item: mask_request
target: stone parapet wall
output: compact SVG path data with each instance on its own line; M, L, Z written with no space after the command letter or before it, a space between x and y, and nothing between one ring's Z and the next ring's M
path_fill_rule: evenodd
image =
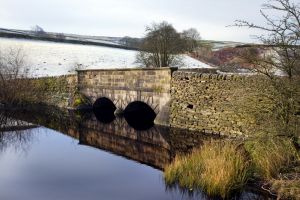
M78 82L77 78L77 74L73 74L75 75L67 75L51 77L44 77L31 79L39 89L40 94L37 94L41 96L41 97L37 103L42 103L59 107L64 108L72 107L72 102L75 92L76 94Z
M239 135L249 135L254 132L267 131L274 131L270 124L273 117L272 112L274 104L270 95L271 87L268 87L267 80L260 76L223 75L215 74L208 74L196 72L190 72L178 71L173 73L171 88L171 101L170 122L171 126L186 129L234 136Z
M138 90L146 92L155 92L160 93L169 92L170 88L171 72L170 68L151 68L147 69L143 68L136 69L117 69L95 70L82 70L78 71L78 74L80 85L79 87L83 89L88 89L92 90L98 88L112 89L127 90Z

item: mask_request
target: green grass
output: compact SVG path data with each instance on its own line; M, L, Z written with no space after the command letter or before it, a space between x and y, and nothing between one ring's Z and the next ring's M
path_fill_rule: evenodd
M257 140L247 141L245 147L249 153L251 157L252 161L252 169L254 172L255 179L256 178L262 179L271 186L270 190L277 194L277 199L300 199L300 166L299 153L293 144L292 140L287 138L280 138L265 138Z
M208 141L210 142L205 142L201 148L194 151L189 156L176 156L175 161L165 168L165 179L167 184L179 183L180 186L190 188L196 188L201 189L206 192L210 196L220 196L224 198L234 191L238 190L245 185L249 177L248 164L242 151L237 150L237 145L229 141Z
M261 139L249 140L244 143L239 145L235 142L231 141L210 141L206 142L198 149L194 150L191 154L183 156L177 156L172 163L165 167L164 177L167 184L178 184L182 187L190 189L198 189L203 190L208 196L219 196L223 198L229 197L233 192L240 191L247 183L249 179L256 180L258 179L270 185L272 190L276 192L280 196L290 197L296 199L300 196L300 176L293 179L281 180L280 175L285 172L288 172L299 159L299 154L296 149L291 140L286 138L265 138Z
M285 138L262 138L260 139L253 140L245 142L245 149L249 152L252 162L252 166L256 176L265 180L270 180L277 177L279 173L287 167L291 165L294 161L298 159L298 153L296 149L293 144L292 140Z

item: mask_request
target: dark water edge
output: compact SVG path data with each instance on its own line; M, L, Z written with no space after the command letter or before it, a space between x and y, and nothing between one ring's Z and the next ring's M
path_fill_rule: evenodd
M27 183L27 197L31 199L47 199L43 194L56 191L57 195L50 195L49 199L83 199L82 194L86 194L84 199L210 199L200 191L190 191L174 186L168 186L164 183L162 170L177 154L188 153L195 147L200 146L204 140L217 139L223 139L218 136L207 135L184 130L155 126L147 130L137 131L128 124L124 118L117 118L109 124L99 122L94 114L90 112L69 111L46 107L32 107L25 109L1 110L0 119L0 199L19 199L17 194L26 192L18 189L18 184L12 182L10 188L3 180L12 178ZM235 195L232 199L272 199L259 190L248 187L240 194ZM10 157L17 157L23 162L14 161L15 165L23 165L30 166L33 168L18 169L24 174L18 175L11 171L10 176L6 177L7 167L11 164ZM26 174L34 173L33 169L41 172L34 175L43 187L37 187L31 176L26 178ZM56 169L54 174L49 174L37 167L40 162L45 163L49 171ZM48 182L55 173L58 181ZM32 158L30 157L38 152L43 152L43 155ZM98 163L97 157L106 162ZM100 168L102 164L107 165L104 170ZM57 156L61 161L53 161ZM8 122L11 126L2 126ZM36 194L38 190L42 191L41 194ZM31 188L29 184L36 187L36 189ZM103 187L109 193L102 191ZM61 185L59 189L54 185ZM9 123L14 118L14 123ZM77 157L76 153L82 156ZM72 162L68 163L71 157ZM129 187L136 187L135 190ZM37 145L39 150L35 150ZM49 156L49 160L44 158ZM97 187L92 189L88 187Z

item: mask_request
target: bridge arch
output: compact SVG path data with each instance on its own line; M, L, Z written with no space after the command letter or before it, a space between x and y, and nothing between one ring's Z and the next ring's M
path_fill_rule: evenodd
M79 92L92 99L94 103L97 97L106 97L111 100L120 112L125 109L128 104L135 101L142 101L149 105L157 115L155 118L155 123L157 124L169 126L170 110L171 88L172 72L177 69L172 68L138 68L134 69L115 69L99 70L101 69L93 70L78 70L78 86Z
M115 118L114 111L115 113L116 107L112 101L109 98L105 97L101 97L97 99L93 105L93 110L96 117L100 122L104 123L108 123L112 122Z
M124 112L124 116L129 125L138 130L145 130L150 128L154 125L154 121L156 117L156 113L155 112L149 105L144 102L140 101L134 101L130 103L129 103L125 109Z

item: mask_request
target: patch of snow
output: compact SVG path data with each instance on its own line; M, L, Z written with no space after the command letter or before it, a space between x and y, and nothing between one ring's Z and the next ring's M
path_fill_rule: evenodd
M193 58L189 56L185 55L183 57L183 61L182 59L183 64L182 68L215 68L207 64Z
M235 47L239 45L243 45L246 43L237 42L223 41L225 42L219 41L212 41L213 47L213 51L217 51L225 48L230 48Z
M30 73L33 77L56 76L75 73L76 65L79 65L81 69L100 69L123 68L132 68L139 67L139 64L135 63L137 51L106 47L88 45L72 44L43 41L38 41L22 39L0 38L0 51L4 51L11 48L14 49L22 48L26 56L27 64L30 69ZM184 55L182 68L214 68L188 56Z

